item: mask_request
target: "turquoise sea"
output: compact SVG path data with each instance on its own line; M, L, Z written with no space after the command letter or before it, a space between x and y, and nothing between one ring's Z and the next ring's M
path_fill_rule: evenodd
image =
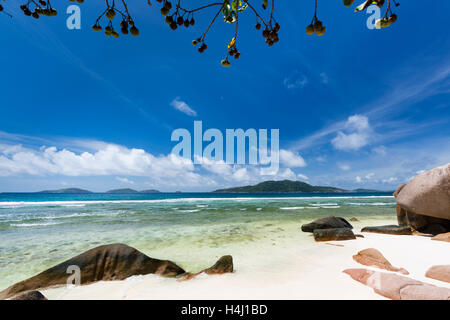
M390 193L364 194L353 193L347 194L279 194L160 193L154 194L64 194L5 193L0 195L0 290L93 247L104 244L120 242L133 246L152 257L172 260L189 270L197 270L211 263L212 257L240 250L280 245L291 240L293 234L298 235L309 241L306 234L301 234L300 225L317 218L334 215L349 218L356 217L360 222L351 223L362 226L390 220L395 221L395 199Z

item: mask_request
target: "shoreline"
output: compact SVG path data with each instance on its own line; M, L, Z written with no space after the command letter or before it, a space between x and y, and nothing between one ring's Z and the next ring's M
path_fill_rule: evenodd
M345 241L314 242L312 236L310 245L275 248L271 250L266 246L261 247L258 254L233 254L236 269L232 274L214 275L202 275L192 280L180 282L175 279L165 278L155 275L135 276L119 281L103 281L83 286L69 288L63 287L40 290L48 299L71 299L80 300L103 299L148 299L152 300L173 299L207 300L218 299L285 299L289 300L294 299L387 299L375 293L371 288L354 281L342 271L349 268L364 268L377 271L381 269L363 266L353 260L352 256L362 249L377 248L395 266L407 269L410 273L409 277L427 283L442 287L450 288L450 284L425 277L425 273L430 266L450 263L448 243L435 241L423 236L405 236L364 233L364 238ZM360 229L355 227L356 233ZM381 270L388 273L391 271Z

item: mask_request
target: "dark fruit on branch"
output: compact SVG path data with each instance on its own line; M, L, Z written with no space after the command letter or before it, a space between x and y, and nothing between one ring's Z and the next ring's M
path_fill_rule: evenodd
M316 34L317 36L321 36L325 34L326 28L327 27L323 26L318 30L316 30Z
M397 20L397 16L396 14L392 14L389 18L389 20L391 23L395 23Z
M260 30L261 29L261 25L258 21L255 25L256 30Z
M225 67L229 67L231 64L228 59L224 59L221 61L221 65Z
M113 20L116 14L114 10L115 9L110 9L106 12L106 16L109 20Z
M321 29L323 25L321 21L319 20L317 20L314 24L314 30L317 31Z
M129 32L130 30L131 35L136 36L140 35L139 34L139 32L138 27L137 29L134 25L130 28Z
M169 10L173 7L172 6L171 2L167 1L165 2L163 7L168 10Z
M306 29L306 34L309 35L313 35L314 33L314 26L311 24L307 26Z
M202 53L207 49L207 45L204 43L198 48L198 52Z
M277 22L274 26L274 28L273 28L275 32L278 32L280 30L280 26Z

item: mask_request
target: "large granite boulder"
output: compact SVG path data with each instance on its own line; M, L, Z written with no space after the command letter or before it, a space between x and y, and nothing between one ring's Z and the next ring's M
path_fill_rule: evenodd
M437 234L450 231L450 163L445 165L425 172L417 176L407 183L398 187L394 194L397 200L397 216L399 225L408 225L416 230L424 233Z
M302 225L301 229L302 229L303 232L314 232L314 230L321 229L325 229L346 228L353 229L352 225L346 220L344 218L331 216L329 217L328 217L317 219L310 223Z
M111 244L97 247L87 251L73 258L63 262L33 277L15 284L0 293L0 299L5 299L16 295L22 292L66 284L71 275L68 271L69 266L77 266L80 270L80 284L83 285L99 281L122 280L134 275L156 274L167 277L173 277L186 273L183 269L171 261L154 259L131 247L123 244Z

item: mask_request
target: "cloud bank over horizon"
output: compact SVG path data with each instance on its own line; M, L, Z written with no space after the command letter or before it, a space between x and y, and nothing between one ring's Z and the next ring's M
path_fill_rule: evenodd
M254 184L268 180L299 180L318 185L331 185L342 188L353 189L369 186L385 190L393 189L400 183L404 182L425 169L430 169L429 159L424 161L418 159L416 163L406 165L397 159L394 163L387 162L383 168L373 168L369 173L346 162L338 162L330 169L312 170L313 174L307 173L307 162L298 152L280 149L280 169L274 174L263 174L262 165L244 165L228 164L223 161L216 161L205 158L198 159L198 166L191 160L171 154L155 155L141 148L131 148L116 144L92 140L72 139L69 147L56 146L59 142L52 146L47 146L38 144L25 146L19 142L27 143L31 138L19 135L9 135L15 138L0 143L0 181L18 180L22 179L39 181L35 187L25 191L33 191L61 186L72 186L90 188L90 177L105 181L103 190L126 186L141 189L150 187L166 191L209 191L219 188ZM350 128L360 131L368 128L368 122L364 119L349 117ZM389 158L385 146L382 152L373 152L373 157L388 159L395 154L390 152ZM326 160L314 158L308 161L312 167L330 164ZM2 183L0 192L11 191L6 183ZM441 158L433 159L437 165L447 155L443 154ZM71 185L68 181L77 181L77 185ZM40 141L37 136L33 140Z

